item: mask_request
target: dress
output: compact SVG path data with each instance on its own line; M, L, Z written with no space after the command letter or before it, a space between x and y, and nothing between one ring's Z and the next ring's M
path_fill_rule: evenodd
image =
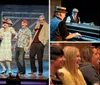
M12 57L11 44L11 40L12 34L15 34L16 33L14 29L15 28L9 27L7 31L4 31L4 28L1 28L0 31L0 35L4 36L3 37L3 38L0 45L0 61L4 61L9 60L7 61L12 61Z

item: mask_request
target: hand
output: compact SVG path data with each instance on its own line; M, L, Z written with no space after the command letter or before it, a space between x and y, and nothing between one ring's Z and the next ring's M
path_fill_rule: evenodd
M27 51L28 53L29 47L25 47L24 50L27 54Z
M92 85L100 85L99 83L95 83Z
M74 34L77 36L81 36L79 37L83 36L81 34L77 32L77 33Z
M65 75L61 72L59 72L58 75L59 79L62 80L63 80L64 76Z
M17 39L17 36L15 36L14 39Z

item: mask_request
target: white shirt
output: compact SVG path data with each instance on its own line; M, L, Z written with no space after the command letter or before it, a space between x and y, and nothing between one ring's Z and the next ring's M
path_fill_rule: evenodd
M70 23L71 21L71 17L69 15L66 20L66 23ZM80 18L78 16L79 20L79 25L81 23L80 20ZM75 17L76 16L72 15L73 19L75 19Z

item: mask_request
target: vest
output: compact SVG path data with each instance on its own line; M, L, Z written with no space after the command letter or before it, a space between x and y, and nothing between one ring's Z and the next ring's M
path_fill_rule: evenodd
M71 20L71 22L75 23L79 23L79 16L78 18L77 16L75 21L72 16L70 16Z

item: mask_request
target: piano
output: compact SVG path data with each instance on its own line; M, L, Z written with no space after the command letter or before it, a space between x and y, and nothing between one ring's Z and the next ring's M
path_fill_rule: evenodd
M66 23L67 29L68 29L70 33L74 33L77 32L81 34L83 36L79 37L74 37L73 40L80 41L94 41L92 42L96 41L100 41L100 26L95 26L87 24L82 23L84 24L70 23Z

